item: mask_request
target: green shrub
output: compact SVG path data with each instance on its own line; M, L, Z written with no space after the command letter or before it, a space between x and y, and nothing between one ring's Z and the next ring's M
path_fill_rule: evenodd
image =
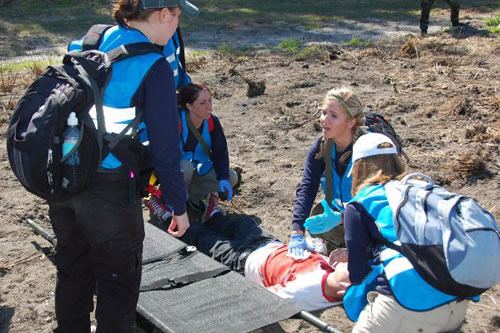
M341 44L348 46L354 46L358 47L360 46L367 47L371 46L372 42L369 40L364 41L360 39L356 36L353 36L349 42L344 42Z
M222 55L243 56L247 56L255 52L257 48L255 46L251 45L240 45L234 46L230 44L226 43L222 43L217 47L216 52Z
M496 14L496 16L486 19L485 22L488 27L488 31L492 33L500 33L500 14Z
M303 46L303 41L296 39L290 38L292 39L289 39L285 40L278 44L278 49L284 51L288 54L293 55L297 55L301 50Z

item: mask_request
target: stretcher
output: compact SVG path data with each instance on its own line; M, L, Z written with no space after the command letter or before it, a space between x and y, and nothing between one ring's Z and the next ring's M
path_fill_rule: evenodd
M310 313L300 310L297 306L282 299L264 288L253 283L240 274L233 271L165 232L150 223L145 223L146 235L143 254L143 271L137 313L156 329L162 332L188 333L197 332L250 332L289 318L301 318L325 332L340 332ZM36 232L55 245L56 240L53 234L43 229L28 218L27 222Z

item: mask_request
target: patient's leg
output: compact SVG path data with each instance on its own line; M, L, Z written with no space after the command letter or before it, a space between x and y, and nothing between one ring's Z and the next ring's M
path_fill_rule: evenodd
M181 240L190 245L196 246L198 250L219 262L229 267L234 270L238 271L242 271L242 262L240 258L241 253L245 251L247 247L243 245L241 240L232 240L218 233L211 228L194 224L188 229L181 239Z
M257 245L266 241L277 239L269 233L258 226L253 219L249 217L239 218L233 218L229 215L216 214L209 220L205 222L204 226L214 231L219 234L234 241L240 241L248 246Z

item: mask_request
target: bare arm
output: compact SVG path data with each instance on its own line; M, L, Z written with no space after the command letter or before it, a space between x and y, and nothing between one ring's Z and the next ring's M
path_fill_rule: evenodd
M349 279L349 274L347 268L347 263L343 262L337 264L335 267L335 272L331 273L328 277L326 282L325 291L326 295L331 298L341 300L345 294L345 290L348 288L351 283Z

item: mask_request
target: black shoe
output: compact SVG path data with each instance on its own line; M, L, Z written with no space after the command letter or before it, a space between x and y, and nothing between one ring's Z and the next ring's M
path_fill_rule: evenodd
M426 37L428 33L427 30L421 30L420 36L422 37Z
M193 202L190 200L188 200L188 203L189 207L196 211L201 212L205 211L205 204L201 200L197 202Z

